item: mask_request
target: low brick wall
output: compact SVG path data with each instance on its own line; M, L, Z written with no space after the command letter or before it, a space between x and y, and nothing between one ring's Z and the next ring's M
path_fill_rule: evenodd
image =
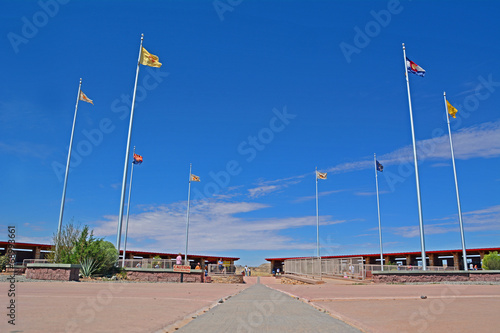
M318 284L323 284L324 282L325 281L307 278L305 277L288 274L284 274L286 275L281 276L281 284L305 285Z
M436 282L459 282L482 281L488 282L489 281L495 281L500 282L500 271L450 271L446 272L434 271L402 271L392 272L373 271L372 274L374 283L402 283L423 282L427 282L431 283Z
M237 274L233 274L235 275L212 275L210 276L212 284L213 283L224 283L229 284L227 283L243 284L244 280L243 275Z
M82 265L64 264L49 264L51 263L39 264L34 263L32 264L28 264L26 270L26 278L29 279L51 280L70 281L79 281L79 272Z
M182 282L189 283L199 283L203 282L202 278L204 274L202 270L191 270L191 273L183 273L175 272L171 269L163 269L134 268L130 269L126 269L127 275L127 279L131 281L158 282L181 282L181 274L183 274Z

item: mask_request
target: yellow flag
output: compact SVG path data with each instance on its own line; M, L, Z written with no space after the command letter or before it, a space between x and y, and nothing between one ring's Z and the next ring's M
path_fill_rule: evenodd
M191 174L191 178L190 179L191 181L195 181L200 182L200 177L193 174Z
M91 103L93 106L93 100L89 99L83 92L84 91L80 91L80 95L79 100L86 101L84 102Z
M327 173L323 173L316 171L317 178L320 179L327 179Z
M456 113L458 112L456 108L451 105L448 101L449 100L446 100L448 112L453 118L456 118Z
M155 67L160 68L162 64L159 61L159 57L155 55L150 54L143 46L142 48L140 60L140 64L152 67Z

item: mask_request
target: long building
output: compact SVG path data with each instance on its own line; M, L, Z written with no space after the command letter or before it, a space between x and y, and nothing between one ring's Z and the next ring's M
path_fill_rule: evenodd
M50 251L52 246L47 244L23 243L16 242L13 249L16 256L15 260L16 264L22 264L25 259L44 259ZM139 259L143 258L146 259L158 256L164 259L169 259L173 260L177 257L178 253L151 252L134 250L127 250L126 255L126 259ZM234 257L220 256L198 255L188 254L188 260L195 262L202 262L206 264L216 264L219 258L222 258L224 262L228 262L232 265L241 258ZM9 243L6 241L0 241L0 255L5 255ZM123 249L120 252L120 260L123 255ZM180 254L184 257L183 253Z
M448 250L426 251L426 262L428 266L452 266L459 270L463 270L462 257L462 249ZM422 261L421 252L397 252L395 253L383 253L384 264L391 263L396 264L417 266L421 265ZM500 251L500 247L488 248L467 249L467 257L468 263L481 268L481 263L484 256L490 252L496 251ZM322 259L337 258L345 258L362 257L365 264L380 264L380 253L376 254L365 254L349 255L327 256L322 257ZM266 258L266 261L271 262L271 271L280 269L283 273L284 261L288 259L302 259L311 257L289 257L287 258Z

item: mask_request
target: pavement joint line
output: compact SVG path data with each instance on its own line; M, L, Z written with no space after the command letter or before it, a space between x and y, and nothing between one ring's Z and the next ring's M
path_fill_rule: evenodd
M420 299L420 296L409 296L405 297L343 297L330 299L324 298L306 300L312 302L325 302L346 301L369 300L407 300ZM456 296L427 296L427 299L446 299L467 298L500 298L500 295L458 295Z
M170 333L174 332L178 330L199 316L224 303L230 298L237 295L251 286L246 286L248 287L238 291L234 294L229 295L221 298L225 302L221 303L219 299L207 307L202 308L192 313L187 315L181 319L159 330L155 331L155 333Z
M17 297L26 298L66 298L69 296L53 295L21 295ZM158 299L163 300L167 300L188 301L193 301L193 299L187 298L181 298L161 297L155 296L154 298L158 300ZM149 300L153 297L137 297L119 296L115 296L112 298L121 299L147 299ZM73 298L87 298L92 296L70 296ZM213 301L211 300L205 300L201 299L196 301L201 301L209 303Z

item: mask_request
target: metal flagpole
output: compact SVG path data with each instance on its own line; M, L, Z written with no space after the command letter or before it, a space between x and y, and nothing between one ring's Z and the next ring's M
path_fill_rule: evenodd
M409 107L411 126L413 148L414 162L416 182L416 186L418 206L419 220L420 238L421 244L422 266L423 270L427 270L424 234L423 218L421 202L420 189L418 167L417 152L414 129L411 98L410 91L408 71L406 60L406 55L404 42L402 45L404 58L405 72L407 87Z
M317 255L318 259L320 257L319 238L319 220L318 201L318 181L317 166L316 169L315 175L316 179L316 213L317 231Z
M124 241L124 248L122 260L122 267L125 267L126 250L127 242L128 229L129 217L130 205L131 197L132 181L133 177L134 163L132 163L131 174L130 178L129 191L127 207L126 224L125 234ZM134 146L133 153L135 156L135 149L136 147Z
M120 203L120 207L118 223L117 234L117 245L118 255L120 252L120 245L122 229L122 224L124 205L125 192L129 158L132 129L134 112L136 93L139 72L140 66L140 61L142 49L143 39L143 34L141 34L141 38L139 54L137 65L136 75L131 109L129 128L125 158L122 186Z
M184 265L187 265L187 261L188 243L188 234L189 224L190 204L190 192L191 180L192 174L191 176L192 168L192 164L190 163L189 182L188 189L188 193L187 212L186 233L186 245L185 252Z
M382 272L384 269L383 264L384 266L383 255L383 248L382 241L381 224L380 211L379 198L378 177L378 175L376 155L374 152L375 173L376 179L376 190L377 198L378 218L379 236L380 248L380 252L381 268Z
M76 121L78 107L80 95L81 91L82 79L80 78L74 116L70 141L68 153L67 162L64 181L62 197L61 202L59 219L58 224L57 236L56 247L55 260L57 261L58 250L59 248L60 236L62 225L63 216L65 203L65 199L66 193L70 162L74 133Z
M445 109L449 134L449 137L451 152L454 175L456 191L458 211L462 247L464 268L467 272L468 268L467 265L467 261L465 241L463 224L459 192L457 177L455 162L453 145L452 140L448 110L446 97L446 93L444 91L444 99Z

